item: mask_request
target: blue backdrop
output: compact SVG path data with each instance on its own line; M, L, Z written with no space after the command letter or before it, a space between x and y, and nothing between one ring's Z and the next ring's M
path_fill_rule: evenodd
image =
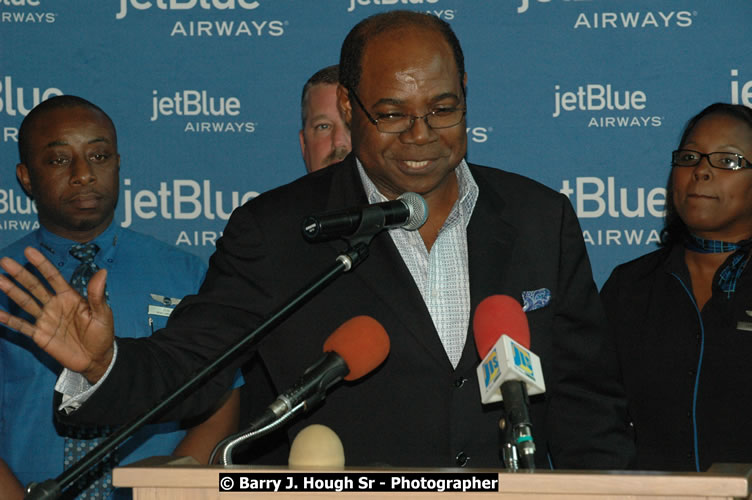
M579 216L599 287L615 265L654 249L662 219L670 156L686 120L712 101L752 104L752 61L749 56L751 0L16 0L0 0L0 182L0 248L17 239L35 224L34 208L15 179L17 129L25 113L41 100L62 93L78 94L102 106L116 122L122 163L118 218L123 224L208 258L234 206L262 192L305 174L298 143L300 88L318 68L337 62L341 41L356 21L382 10L405 8L429 12L451 23L464 47L468 77L469 160L524 174L568 195Z

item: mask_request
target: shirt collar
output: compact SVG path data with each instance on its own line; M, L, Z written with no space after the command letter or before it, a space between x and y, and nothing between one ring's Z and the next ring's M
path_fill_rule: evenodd
M458 181L458 198L459 202L455 204L448 219L452 218L455 211L457 211L465 226L468 224L478 197L479 189L464 158L463 158L455 169ZM360 160L356 156L356 163L361 180L369 203L378 203L388 201L386 197L380 192L373 182L368 176Z
M37 243L42 252L47 258L59 263L65 263L69 258L74 259L69 253L70 247L78 242L64 238L53 233L42 226L37 230ZM99 246L100 250L97 255L96 260L105 259L109 260L113 259L118 246L118 242L121 231L120 225L114 221L99 235L91 241Z

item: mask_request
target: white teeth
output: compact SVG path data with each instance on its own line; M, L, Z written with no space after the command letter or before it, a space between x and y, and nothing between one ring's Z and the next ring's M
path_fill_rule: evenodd
M425 166L430 162L426 161L413 161L405 160L404 162L408 167L413 168L421 168Z

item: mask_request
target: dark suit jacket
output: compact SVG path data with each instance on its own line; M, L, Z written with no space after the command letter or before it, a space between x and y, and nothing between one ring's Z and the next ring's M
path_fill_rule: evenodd
M248 380L251 394L256 389L265 398L292 385L304 369L320 358L324 339L348 318L367 314L382 323L391 339L391 351L385 363L365 378L334 389L322 405L296 424L290 434L311 423L327 424L342 438L348 465L447 466L502 467L499 457L498 422L504 405L481 405L475 369L479 362L471 330L459 366L453 370L419 292L389 235L384 231L373 240L367 260L343 276L282 323L257 347L258 362L266 371L274 387L261 380ZM614 373L613 350L604 336L605 321L575 214L566 198L527 178L495 169L471 165L471 172L479 187L479 197L467 230L472 308L492 294L507 294L519 299L522 291L549 288L553 297L548 306L527 314L531 329L531 350L541 357L547 394L530 398L538 465L548 465L548 454L556 467L625 468L633 450L627 435L622 394ZM264 317L305 284L330 267L344 246L343 241L309 244L301 236L301 221L305 215L367 203L352 155L343 162L262 195L235 211L210 262L210 268L199 295L183 300L165 330L145 341L118 340L118 359L107 381L89 402L72 415L77 421L122 419L147 404ZM201 411L229 384L230 374L216 377L172 415Z
M749 359L752 348L752 334L747 330L752 299L752 266L748 262L736 284L735 292L729 296L714 282L712 296L698 312L683 244L663 248L616 267L602 288L601 295L618 349L621 371L628 401L628 411L635 432L636 452L635 467L641 470L703 471L715 463L752 463L752 401L748 395L752 384L752 366Z

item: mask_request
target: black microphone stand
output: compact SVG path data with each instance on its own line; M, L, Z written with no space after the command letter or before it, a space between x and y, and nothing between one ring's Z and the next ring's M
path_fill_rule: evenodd
M26 488L25 500L51 500L59 498L62 491L79 478L88 470L99 462L137 430L154 419L171 405L190 392L213 373L225 365L227 360L233 357L244 347L252 342L257 341L303 305L306 301L326 287L338 277L354 268L368 256L370 242L383 227L374 228L372 222L364 220L357 232L345 239L349 246L348 250L338 256L335 264L304 287L279 309L273 313L260 325L228 349L207 366L200 370L174 392L166 397L150 410L121 427L117 431L106 438L95 448L56 478L46 480L41 483L32 483Z

